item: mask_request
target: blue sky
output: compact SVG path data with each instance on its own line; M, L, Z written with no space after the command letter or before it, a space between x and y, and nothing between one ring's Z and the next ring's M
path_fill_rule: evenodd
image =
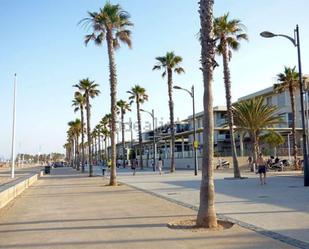
M84 46L82 37L87 33L76 23L86 16L86 11L95 11L104 5L105 0L29 0L25 1L11 0L0 0L0 25L1 35L0 58L0 156L10 156L12 116L13 74L18 74L16 152L35 153L48 153L54 151L63 151L62 147L66 139L67 122L80 116L74 114L71 105L73 94L73 85L83 78L88 77L100 84L101 95L93 101L92 126L96 124L104 114L109 113L109 101L108 63L106 47ZM203 91L201 74L199 68L200 47L196 35L199 30L198 1L188 0L121 0L113 3L120 3L123 8L129 12L135 25L133 29L133 50L123 46L116 54L118 81L118 98L128 99L127 92L135 83L145 87L149 95L149 102L142 107L147 110L154 108L159 120L168 121L168 105L166 80L161 78L161 73L152 71L156 56L164 55L169 50L183 57L183 65L187 73L174 77L174 83L187 88L194 84L196 88L196 109L201 112ZM257 1L239 0L215 0L215 17L230 11L230 17L240 19L247 27L250 41L243 43L240 51L234 54L231 63L232 93L233 101L242 96L272 85L275 81L276 74L282 71L284 65L293 66L297 63L296 50L289 41L281 38L263 39L258 35L263 30L292 35L296 24L300 24L302 51L303 73L309 73L309 44L308 13L309 2L305 0L261 0ZM175 105L175 116L181 120L191 114L191 98L183 92L178 91L174 93ZM222 67L216 68L213 92L215 105L225 105L224 89L222 77ZM134 106L132 112L126 117L136 121L136 111ZM143 121L150 121L149 116L143 113ZM217 59L221 66L221 58Z

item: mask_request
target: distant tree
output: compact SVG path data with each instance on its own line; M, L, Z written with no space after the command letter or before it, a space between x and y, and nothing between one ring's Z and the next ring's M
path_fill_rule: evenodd
M74 112L80 111L81 119L81 156L82 172L86 171L85 170L85 162L84 143L84 129L85 131L84 124L84 115L85 101L86 103L85 98L82 93L77 91L76 93L75 91L73 102L72 100L72 105L74 108Z
M69 132L74 145L75 151L74 150L75 156L74 165L77 170L79 170L79 164L80 166L79 159L79 137L81 133L82 128L80 119L76 119L75 121L71 121L68 123L69 127Z
M125 115L127 111L131 111L130 104L123 100L119 100L118 102L117 100L117 105L118 109L117 110L117 114L120 115L121 121L122 139L122 147L123 153L122 151L123 157L123 166L125 166L125 156L126 152L125 143L125 132L124 115Z
M163 70L162 77L168 76L167 77L168 90L169 102L170 119L171 141L171 149L170 147L171 154L171 158L170 171L173 172L175 171L175 153L174 155L175 147L175 133L174 112L174 104L172 95L173 85L173 72L178 74L186 72L183 69L180 65L182 61L182 57L175 55L174 52L167 52L166 55L160 57L156 57L157 63L153 68L153 70Z
M90 116L91 116L90 107L91 107L90 103L90 99L94 98L100 94L100 91L97 89L99 85L94 82L95 81L91 81L87 78L79 81L79 84L74 85L73 87L76 87L82 93L85 98L85 102L87 121L87 127L88 147L88 156L89 176L92 177L93 175L92 152L91 149L92 142L91 137Z
M248 133L251 139L253 152L253 160L256 164L257 155L259 152L259 141L261 133L269 128L271 128L283 122L281 119L276 113L277 111L277 106L269 106L263 103L265 98L260 97L258 98L254 98L238 102L233 105L234 120L237 128Z
M130 89L132 90L127 92L132 95L129 98L129 100L131 100L130 104L131 106L134 101L136 103L137 111L138 128L139 142L139 158L140 156L139 163L142 170L143 168L143 163L142 154L143 150L142 145L142 131L141 124L140 105L142 104L146 101L148 101L148 96L146 93L146 89L138 85L136 85Z
M267 133L260 136L260 140L264 142L269 145L270 148L273 148L274 154L275 157L277 154L277 147L285 142L285 140L283 136L279 133L274 131L268 131Z
M274 85L274 91L279 93L283 92L287 90L289 91L290 97L292 116L292 136L293 152L293 156L295 165L296 167L297 157L297 151L296 134L295 123L296 125L295 104L295 92L298 87L298 72L296 72L295 66L294 68L284 67L284 72L277 75L277 79L279 83Z

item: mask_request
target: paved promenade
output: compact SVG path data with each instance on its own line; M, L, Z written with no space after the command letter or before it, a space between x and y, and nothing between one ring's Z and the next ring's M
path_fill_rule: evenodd
M100 177L89 178L86 174L81 174L70 168L58 168L52 170L51 174L43 177L10 204L0 211L0 248L6 249L37 248L51 249L108 248L150 249L165 248L186 249L199 248L233 248L237 249L248 248L295 248L287 244L236 225L229 229L222 231L192 231L171 229L166 226L168 222L190 218L194 218L197 213L193 210L125 185L114 187L106 186L107 180ZM143 177L138 175L134 179L138 182L142 183ZM122 176L122 180L133 178L133 176ZM174 188L184 188L179 185ZM168 178L163 175L162 180ZM170 182L162 184L168 186Z
M2 168L0 168L0 187L10 182L14 182L26 177L34 174L38 172L44 168L37 166L28 166L30 167L19 168L21 167L16 167L15 170L15 177L13 180L11 177L11 168L6 168L8 167Z
M256 174L251 173L247 173L248 179L242 180L228 180L223 178L231 177L231 174L217 172L215 174L216 198L216 209L219 214L237 222L242 225L249 228L271 237L279 239L303 248L309 248L309 188L303 187L303 177L298 173L290 173L286 172L271 174L267 180L267 185L261 186ZM173 200L186 206L190 206L195 210L199 204L199 190L201 175L195 177L192 171L179 171L172 174L164 174L162 177L150 171L137 173L133 178L130 174L120 173L119 179L124 182L139 189L153 193L166 199Z

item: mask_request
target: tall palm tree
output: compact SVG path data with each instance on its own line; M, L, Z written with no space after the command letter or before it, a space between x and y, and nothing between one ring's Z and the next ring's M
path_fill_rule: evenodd
M233 159L234 177L239 179L241 176L238 164L237 156L237 152L235 142L235 137L233 127L234 123L233 118L231 95L231 84L229 64L232 55L232 51L236 51L239 49L241 40L246 40L249 38L245 32L245 27L240 20L235 19L229 20L229 13L228 13L220 17L214 19L214 36L217 41L216 48L216 52L220 55L222 55L223 61L223 69L225 89L226 101L228 117L228 121L230 136L232 155Z
M88 44L92 39L96 45L102 45L106 39L108 53L110 77L111 112L112 116L111 137L112 162L111 166L110 185L117 185L116 174L116 144L115 140L116 124L116 101L117 85L115 55L114 56L115 49L120 48L120 41L131 47L131 32L128 28L134 25L129 21L130 17L129 13L123 10L119 4L114 5L108 2L106 2L103 8L100 8L99 12L88 12L89 17L82 19L81 22L87 26L85 27L91 27L93 32L90 34L85 36L85 43Z
M97 155L96 159L99 163L101 159L101 134L102 126L100 123L96 125L95 128L96 132L97 146L98 146L97 151Z
M93 164L94 162L96 166L97 165L98 151L98 142L97 144L98 130L95 128L94 128L91 133L92 139L92 143L93 145L92 150L93 156L92 154L93 158L92 156Z
M66 157L65 157L67 162L70 162L71 160L71 153L72 147L71 149L71 144L68 139L67 141L63 146L63 147L66 151Z
M90 178L93 174L92 156L91 147L92 144L91 135L90 118L91 114L90 110L91 106L90 103L90 99L94 98L100 94L100 91L97 89L99 85L94 82L95 81L91 81L87 78L79 81L79 83L72 86L78 88L79 91L84 95L85 99L86 112L87 122L87 128L88 148L88 156L89 174Z
M233 105L234 120L237 128L248 133L250 136L252 142L253 156L253 160L255 164L256 162L257 156L259 152L259 141L261 133L267 129L279 124L282 123L281 118L276 114L277 110L277 106L270 106L263 103L264 101L263 96L258 98L254 98L238 102Z
M279 93L283 92L287 90L289 91L291 107L292 115L292 124L291 122L292 130L293 150L294 163L296 164L297 160L297 153L296 132L295 128L296 124L295 105L295 93L297 88L299 87L298 82L298 72L296 72L296 68L294 66L293 68L285 67L284 72L277 75L277 79L279 83L274 85L274 91Z
M182 57L175 55L174 52L167 52L166 55L160 57L156 57L157 63L153 68L153 70L163 70L162 76L163 78L167 75L168 92L169 100L170 121L171 139L171 149L170 147L171 155L171 160L170 171L173 172L175 171L175 157L174 153L175 149L175 134L174 113L174 106L172 94L173 86L173 72L180 74L185 72L183 68L180 65L182 61Z
M148 101L148 96L146 93L146 89L138 85L136 85L130 89L132 90L127 92L132 95L129 98L130 101L131 99L130 106L134 101L136 104L137 115L138 125L139 145L139 164L141 168L142 169L143 169L142 148L142 131L141 124L140 105L142 104L146 101Z
M82 172L86 171L85 170L85 161L84 142L84 129L85 131L84 124L84 114L85 102L85 98L79 91L75 92L73 102L72 100L72 105L74 108L74 112L80 111L81 119L81 158Z
M79 159L79 138L81 131L81 123L80 119L75 119L77 120L71 121L68 124L70 128L69 129L70 133L72 137L73 142L75 150L75 159L74 161L75 167L78 171L79 169L79 164L80 166Z
M215 64L215 51L213 31L213 8L214 0L200 0L199 5L199 12L201 29L200 30L201 56L201 62L202 66L201 69L203 74L204 92L204 111L203 128L204 126L203 135L203 152L202 175L200 190L200 203L197 218L197 225L200 226L211 228L217 227L217 220L215 208L215 194L213 172L213 153L214 155L213 142L214 127L213 118L213 99L212 90L213 72Z
M125 132L124 115L125 115L127 111L131 111L130 104L123 100L119 100L118 102L117 100L117 105L118 109L117 112L118 116L120 114L121 119L121 123L122 139L122 147L123 153L122 151L123 157L123 166L125 166L125 156L126 152L125 147Z
M111 136L111 116L113 116L109 113L110 114L107 114L101 119L100 124L101 124L103 129L102 128L102 133L104 137L105 146L105 159L108 160L109 160L109 157L107 149L108 145L108 140Z

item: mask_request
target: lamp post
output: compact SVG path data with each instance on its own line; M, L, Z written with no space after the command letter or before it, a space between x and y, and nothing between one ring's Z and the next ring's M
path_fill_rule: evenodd
M154 150L153 155L153 171L155 171L155 167L156 153L155 137L155 122L154 109L152 109L152 112L147 111L142 109L139 110L146 113L148 113L152 118L153 134L153 152Z
M187 92L191 96L193 104L193 142L194 160L194 175L197 175L198 173L198 168L197 151L197 146L196 133L195 116L195 100L194 89L194 85L192 85L191 90L191 91L184 88L178 86L174 86L173 88L179 90L183 90Z
M294 46L297 47L298 62L299 80L300 95L301 111L302 126L303 136L303 146L304 168L304 186L309 186L309 167L308 163L307 144L307 138L305 126L304 104L304 93L302 77L301 56L300 47L299 28L297 24L296 27L294 31L294 38L291 37L286 35L280 34L275 34L268 31L265 31L259 34L264 38L283 37L291 41Z
M16 110L16 86L17 76L15 72L14 79L14 84L13 107L13 118L12 135L12 140L11 157L11 178L14 178L15 176L15 128Z
M288 153L289 163L291 161L290 148L290 135L293 133L289 133L287 134L288 142L287 140L288 144Z

